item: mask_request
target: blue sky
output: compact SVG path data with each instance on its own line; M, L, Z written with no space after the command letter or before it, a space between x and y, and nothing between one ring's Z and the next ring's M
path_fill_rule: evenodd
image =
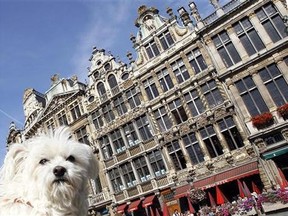
M189 11L188 4L190 0L84 0L0 0L0 165L2 165L5 153L5 145L10 123L14 121L19 129L24 126L24 118L22 102L24 90L28 88L33 88L43 93L50 87L50 77L56 73L63 77L70 77L75 74L84 82L89 64L89 59L93 46L111 51L114 56L119 56L123 62L129 63L126 56L128 50L134 53L129 37L131 33L136 34L137 30L133 23L137 17L137 10L140 5L154 6L159 9L160 14L167 17L166 10L168 6L173 8L175 15L179 6L183 6ZM205 17L213 11L213 7L209 4L209 0L194 0L202 16ZM220 0L221 6L229 0Z

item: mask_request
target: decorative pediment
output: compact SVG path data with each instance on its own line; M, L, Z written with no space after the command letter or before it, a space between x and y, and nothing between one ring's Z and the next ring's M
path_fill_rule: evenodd
M159 13L158 9L157 9L153 7L148 8L144 5L143 5L139 7L138 12L138 17L135 22L135 26L139 28L139 31L137 36L137 40L142 40L149 36L153 32L155 31L165 24L168 20L168 19L163 17L158 14Z
M57 108L63 107L60 105L64 105L66 100L71 97L71 96L75 94L75 92L71 92L66 94L57 95L53 97L45 108L45 110L43 114L43 116L47 115L50 112L52 112Z
M23 105L25 118L26 122L30 117L30 119L32 118L34 114L39 112L39 110L42 110L45 105L46 102L45 95L44 95L37 91L31 88L29 88L24 91L23 100Z
M92 55L90 58L91 65L88 69L89 71L88 75L89 79L89 85L91 86L95 82L100 79L105 80L106 77L108 73L113 72L120 73L118 74L119 76L122 72L127 70L127 66L122 61L118 60L116 62L116 59L110 52L106 53L104 49L98 49L95 47L93 47Z

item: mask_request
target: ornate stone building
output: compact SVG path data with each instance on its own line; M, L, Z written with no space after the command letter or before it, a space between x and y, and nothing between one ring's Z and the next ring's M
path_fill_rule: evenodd
M237 180L245 181L250 189L254 183L262 190L268 190L281 183L280 170L287 176L288 143L288 79L287 22L284 18L287 14L287 6L283 0L233 0L222 7L217 0L209 0L216 10L206 18L201 17L195 3L188 3L189 11L184 7L179 8L177 17L171 8L167 8L167 17L161 16L156 8L140 6L135 24L138 29L137 35L130 37L137 56L134 61L131 53L127 53L129 65L115 59L110 53L106 53L104 49L93 48L88 75L88 85L78 82L76 77L69 79L59 79L58 75L52 76L52 86L44 95L33 89L26 89L24 96L24 111L26 119L24 130L18 130L12 124L7 143L19 142L36 134L40 131L62 125L68 125L74 132L75 138L93 147L100 163L101 171L98 179L91 180L90 215L115 215L124 213L128 215L150 215L151 211L161 213L161 207L165 203L171 213L176 208L182 211L187 210L190 202L187 198L191 189L200 189L215 196L215 186L221 188L230 202L238 196Z

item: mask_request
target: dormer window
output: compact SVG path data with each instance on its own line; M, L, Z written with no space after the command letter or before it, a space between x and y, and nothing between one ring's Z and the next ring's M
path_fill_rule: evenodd
M95 98L93 97L95 96L90 96L88 99L89 104L90 103L93 102Z
M97 86L98 94L101 96L105 94L106 92L106 90L104 85L101 81Z
M111 70L111 64L110 63L106 63L104 66L104 70L107 71Z
M97 66L100 66L102 63L101 59L100 61L99 59L96 63Z
M160 53L158 48L154 40L153 39L150 43L145 46L145 48L149 58L151 59L152 58L159 55Z
M174 41L169 31L165 31L167 32L162 33L159 37L163 50L165 50L169 48L170 46L174 44Z
M129 77L129 73L124 73L121 78L123 79L121 80L127 80Z
M117 81L114 75L112 73L108 78L108 82L111 89L112 89L116 86L118 85Z
M99 71L94 72L94 75L93 75L95 79L99 78L99 74L100 75Z

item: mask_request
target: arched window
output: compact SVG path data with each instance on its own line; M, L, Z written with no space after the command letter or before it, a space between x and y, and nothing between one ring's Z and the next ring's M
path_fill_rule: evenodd
M100 96L104 95L106 92L104 85L101 81L100 83L98 83L97 87L98 93Z
M108 82L111 89L113 89L116 85L117 87L117 81L114 75L110 75L108 78Z

